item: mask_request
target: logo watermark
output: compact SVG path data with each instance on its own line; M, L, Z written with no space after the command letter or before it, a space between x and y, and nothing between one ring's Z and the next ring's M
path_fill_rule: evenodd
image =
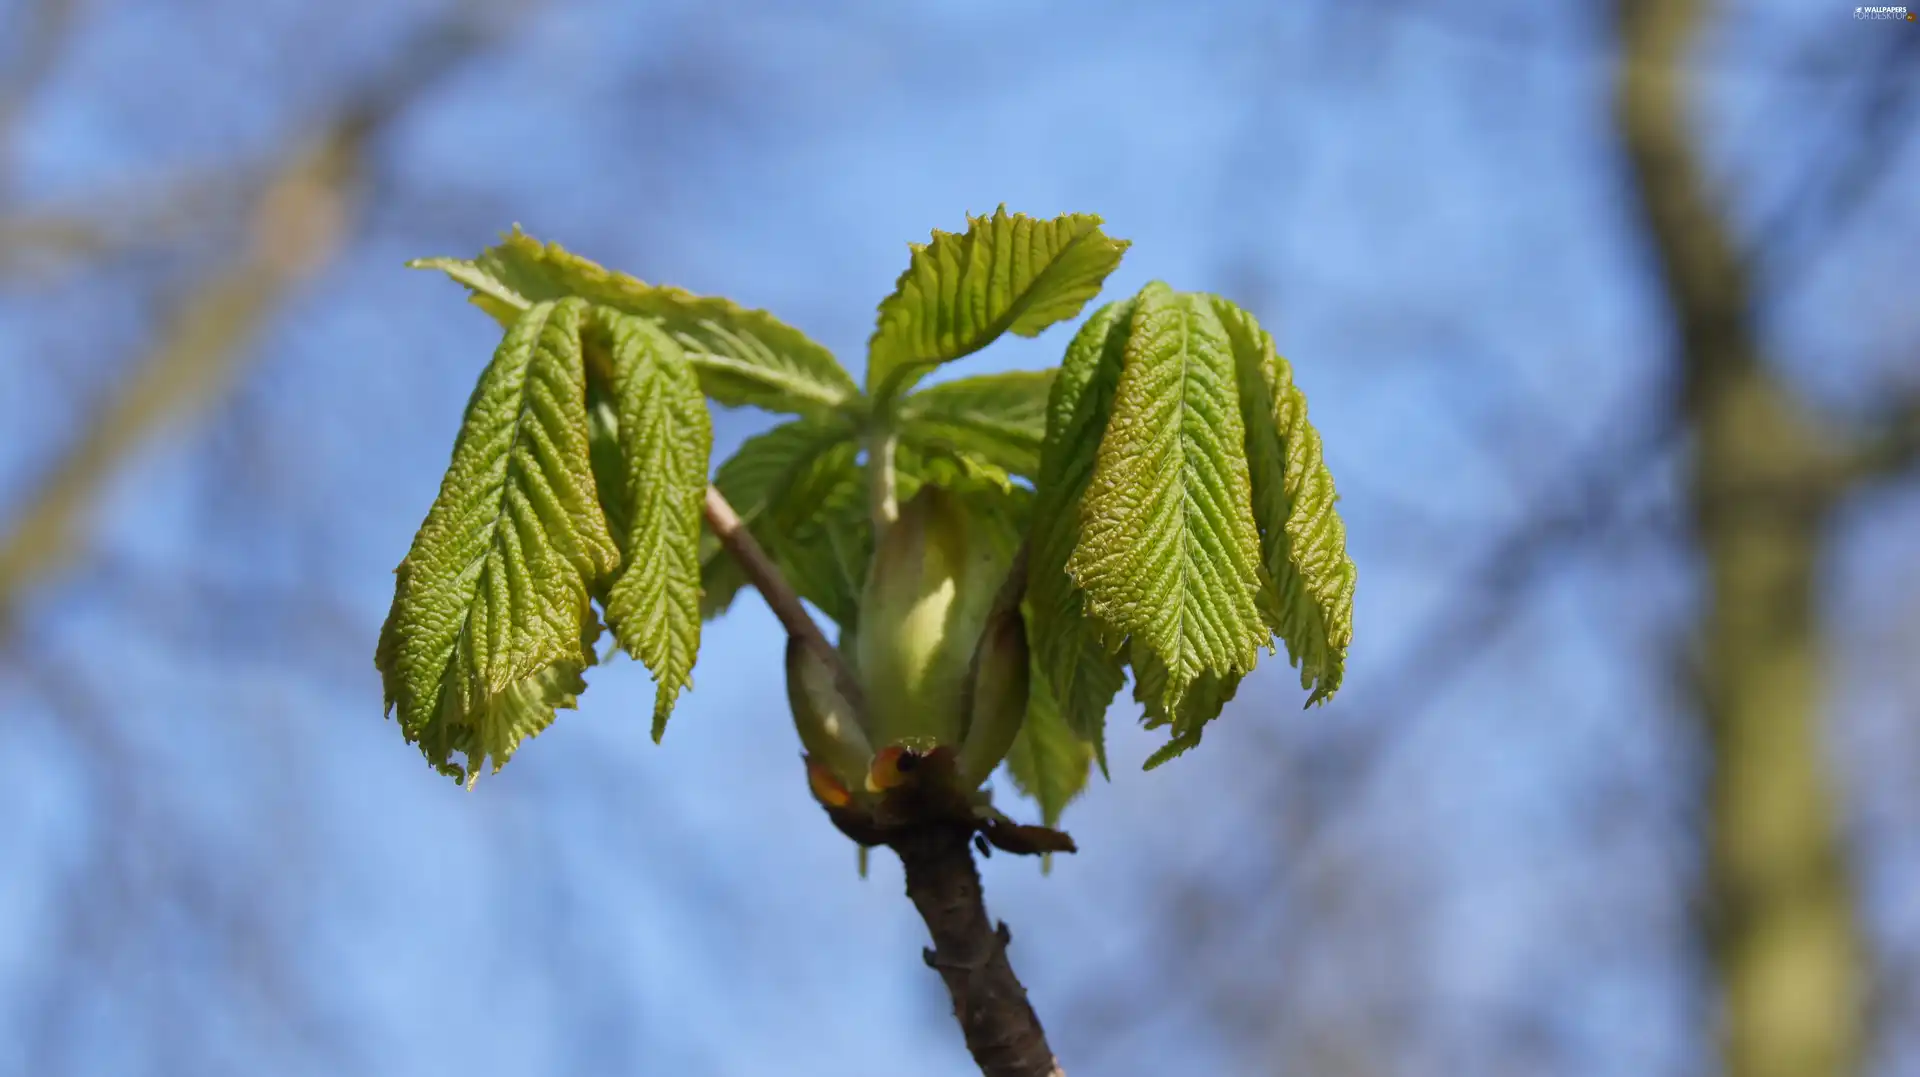
M1857 6L1854 11L1854 19L1859 20L1882 20L1916 22L1916 13L1905 6Z

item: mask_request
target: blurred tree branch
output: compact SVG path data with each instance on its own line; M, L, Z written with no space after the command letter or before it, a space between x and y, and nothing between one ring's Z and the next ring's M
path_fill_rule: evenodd
M1702 0L1621 0L1618 13L1622 55L1615 88L1615 118L1655 261L1677 332L1682 405L1693 435L1691 520L1705 563L1708 602L1698 628L1703 647L1698 699L1710 752L1706 879L1712 950L1724 1015L1720 1048L1729 1077L1839 1077L1856 1072L1863 1057L1861 946L1835 791L1822 736L1826 692L1822 633L1815 600L1817 572L1831 509L1845 491L1836 462L1848 452L1762 360L1753 329L1754 294L1747 266L1714 204L1687 120L1688 61L1706 14Z
M13 45L18 51L10 68L0 72L0 205L6 201L6 190L12 173L11 158L15 130L21 117L56 70L78 18L79 0L38 0L25 15L26 28Z
M180 240L236 203L251 200L257 185L228 174L194 174L167 181L143 181L127 191L91 192L81 203L0 215L0 279L23 277L40 282L106 257Z
M1882 419L1873 426L1870 434L1856 443L1855 449L1846 462L1846 472L1841 479L1850 483L1875 481L1900 476L1920 468L1920 392L1899 403Z
M401 53L405 60L353 98L269 174L259 190L243 244L225 267L198 285L173 308L160 335L64 457L57 461L13 516L13 525L0 539L0 646L5 646L26 589L57 572L73 558L80 521L120 465L157 431L213 404L251 354L252 341L284 297L326 263L345 240L350 228L354 184L364 167L370 141L417 96L447 72L498 39L507 23L480 5L468 5Z
M1897 135L1920 103L1920 35L1890 34L1878 57L1866 69L1854 108L1821 133L1831 140L1823 152L1809 155L1816 164L1804 170L1795 186L1775 209L1762 220L1748 246L1752 263L1764 270L1766 291L1774 296L1786 292L1809 272L1869 199L1876 185L1893 171L1889 167L1905 145Z

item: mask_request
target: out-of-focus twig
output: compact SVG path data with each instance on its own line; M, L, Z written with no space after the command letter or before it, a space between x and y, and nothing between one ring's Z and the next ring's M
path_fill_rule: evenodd
M155 431L208 405L224 388L246 355L246 345L282 295L330 256L342 237L348 184L359 164L361 133L342 124L293 156L263 192L249 227L247 245L224 270L198 288L175 308L160 336L74 446L43 479L0 542L0 639L26 587L62 567L73 556L75 525L120 464Z
M1813 162L1780 204L1764 217L1749 244L1752 262L1764 271L1765 292L1778 297L1806 276L1870 199L1876 185L1894 174L1890 166L1908 143L1901 134L1920 105L1920 34L1889 34L1879 56L1869 65L1850 115L1828 125L1822 151L1808 155Z
M1920 467L1920 394L1898 403L1867 435L1857 441L1853 453L1846 459L1844 480L1850 482L1868 482L1898 476Z
M12 171L11 158L14 131L21 117L55 71L78 17L79 0L38 0L25 17L26 28L12 45L18 50L11 65L0 72L0 204L4 204Z
M108 257L178 242L239 203L252 199L257 183L227 171L214 174L197 173L164 180L144 180L131 190L90 191L82 202L24 209L0 216L0 280L23 279L40 284Z
M124 460L158 430L212 404L250 355L249 344L283 297L328 260L347 236L354 182L362 168L370 139L426 86L499 36L505 24L464 7L460 14L429 32L392 71L355 97L268 177L257 199L243 246L227 264L179 302L157 339L70 450L49 471L13 516L13 524L0 538L0 646L5 643L24 591L64 567L76 551L75 535L83 515Z

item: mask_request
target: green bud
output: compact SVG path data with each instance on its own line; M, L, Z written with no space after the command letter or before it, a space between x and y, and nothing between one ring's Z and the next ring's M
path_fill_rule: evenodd
M966 695L968 723L957 763L962 781L974 788L983 784L1011 748L1024 720L1028 703L1031 670L1026 627L1016 600L1011 606L998 609L979 642Z
M824 660L797 639L789 636L786 652L786 676L790 706L798 734L812 764L823 767L849 791L863 788L873 754L868 739L859 722L856 710L836 686L834 673Z
M968 723L963 700L969 666L1008 565L985 534L977 534L961 503L948 492L928 483L904 506L879 543L862 597L854 649L860 678L867 693L873 744L884 747L912 739L957 747Z

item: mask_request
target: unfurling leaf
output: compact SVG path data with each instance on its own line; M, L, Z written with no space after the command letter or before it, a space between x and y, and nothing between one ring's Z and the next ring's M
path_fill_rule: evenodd
M929 483L906 504L877 547L861 602L853 649L858 674L868 694L869 726L876 752L908 741L955 748L960 743L967 719L961 706L966 674L1008 566L956 495Z
M1047 402L1055 374L1054 370L999 373L956 380L915 392L902 403L899 433L902 444L922 448L939 448L968 453L1007 472L1030 479L1037 476L1042 442L1045 434Z
M1267 582L1262 599L1268 618L1300 673L1302 687L1311 690L1308 705L1331 698L1341 685L1346 650L1351 640L1355 567L1345 549L1345 529L1336 511L1337 493L1322 455L1320 437L1308 421L1306 397L1293 382L1290 367L1252 315L1224 299L1213 298L1213 306L1229 337L1238 373L1255 512Z
M1168 669L1159 704L1175 712L1186 687L1204 674L1239 676L1254 668L1260 646L1270 644L1271 634L1255 604L1259 587L1260 541L1251 511L1251 489L1233 357L1223 328L1205 296L1176 294L1156 283L1138 296L1107 428L1082 502L1080 539L1067 567L1087 596L1088 610L1116 636L1126 635L1150 649Z
M1082 501L1111 412L1135 300L1107 304L1092 315L1069 346L1051 392L1034 511L1028 596L1033 649L1065 723L1081 738L1092 745L1104 771L1104 719L1124 679L1122 661L1102 638L1102 628L1089 617L1083 592L1066 567L1081 538Z
M690 685L701 629L699 549L711 440L711 421L698 382L679 345L648 320L601 311L600 315L612 360L618 441L626 465L618 500L626 520L621 536L624 565L605 599L606 620L618 643L647 667L657 684L651 736L659 742L679 691Z
M573 706L599 630L589 599L591 586L617 568L620 557L597 500L590 458L585 376L580 339L585 302L536 303L515 322L481 376L467 408L440 492L397 573L396 596L376 650L388 712L396 713L404 733L441 772L471 783L490 757L497 772L523 740L549 725L556 707Z
M1097 216L1072 214L1045 220L1007 213L1003 205L990 217L969 217L967 230L957 235L935 231L930 244L913 245L909 266L897 281L894 293L880 304L877 330L869 343L867 389L881 406L904 393L932 368L979 350L1004 333L1033 337L1054 323L1075 317L1117 265L1129 243L1104 235Z
M852 378L827 349L765 311L744 308L724 298L700 296L674 287L648 284L568 252L555 243L543 244L517 229L473 260L429 257L408 263L414 268L439 269L471 290L473 301L504 324L511 324L519 311L536 302L577 296L597 306L654 320L682 346L708 397L725 406L749 405L773 411L812 415L826 415L859 395Z

